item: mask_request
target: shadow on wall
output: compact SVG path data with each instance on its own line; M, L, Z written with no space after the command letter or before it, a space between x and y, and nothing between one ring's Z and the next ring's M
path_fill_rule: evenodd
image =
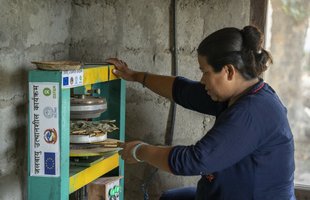
M27 146L27 127L26 125L22 125L11 130L10 133L15 135L15 146L16 148L14 150L12 149L14 157L7 159L12 159L16 161L15 163L16 167L14 171L18 178L19 178L21 186L26 186L27 184L27 151L28 153ZM26 195L27 187L21 187L23 199L26 199Z
M27 83L28 77L27 79L28 72L26 69L21 66L15 66L16 70L11 72L11 71L6 70L11 67L9 66L4 66L0 64L0 72L1 70L0 77L0 85L1 83L0 92L1 95L0 100L0 108L4 106L1 105L3 104L5 100L12 100L8 103L10 104L14 104L19 99L14 99L15 96L23 97L27 95L28 84ZM11 101L14 100L16 101Z
M16 108L15 112L16 116L18 122L16 127L13 129L11 133L16 135L15 136L16 140L15 141L16 147L15 151L18 159L16 164L17 164L16 172L20 180L21 185L23 186L27 185L27 162L28 154L27 156L28 148L28 94L28 71L24 69L22 69L19 73L19 77L21 77L21 78L18 83L22 85L23 91L23 101L17 104L15 108ZM27 187L22 187L22 195L24 199L26 199L26 195Z
M28 85L27 80L27 70L19 67L15 71L11 73L6 70L3 66L0 66L1 71L0 78L1 82L0 93L0 109L4 108L2 114L9 116L2 116L3 120L2 122L3 130L9 130L3 133L3 138L6 140L0 141L3 145L8 140L9 145L3 153L4 159L0 162L7 162L2 164L7 167L1 170L0 171L0 177L18 177L20 185L23 199L26 199L26 193L27 187L23 187L26 185L27 169L27 138L28 133L27 124L27 113L28 109L27 98ZM10 116L10 118L6 118Z

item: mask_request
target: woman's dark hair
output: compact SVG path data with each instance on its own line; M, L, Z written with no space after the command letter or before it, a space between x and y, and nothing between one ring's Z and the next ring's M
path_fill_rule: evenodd
M272 59L270 53L262 48L263 40L263 35L261 31L257 28L253 26L246 26L241 30L233 27L225 28L219 30L211 34L204 39L200 44L197 51L200 56L205 56L208 62L213 68L215 72L221 71L224 66L228 64L232 64L242 75L245 79L249 80L257 77L261 75L267 68L267 63L272 63Z

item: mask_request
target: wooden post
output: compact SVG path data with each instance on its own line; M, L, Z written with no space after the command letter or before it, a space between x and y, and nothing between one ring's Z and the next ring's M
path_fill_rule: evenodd
M268 0L251 0L250 7L250 23L251 25L255 25L257 27L264 33L265 33L265 31L267 12Z

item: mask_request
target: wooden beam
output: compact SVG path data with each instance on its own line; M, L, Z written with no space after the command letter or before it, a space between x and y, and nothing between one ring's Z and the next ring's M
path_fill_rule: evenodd
M251 25L255 25L257 27L264 33L265 33L265 27L266 23L267 13L268 0L251 0L250 5L250 23Z

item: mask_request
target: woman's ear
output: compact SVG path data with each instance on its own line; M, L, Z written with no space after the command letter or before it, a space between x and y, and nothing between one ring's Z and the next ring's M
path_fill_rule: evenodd
M235 76L236 72L236 71L235 67L231 64L228 64L224 66L224 68L227 78L227 80L231 81Z

